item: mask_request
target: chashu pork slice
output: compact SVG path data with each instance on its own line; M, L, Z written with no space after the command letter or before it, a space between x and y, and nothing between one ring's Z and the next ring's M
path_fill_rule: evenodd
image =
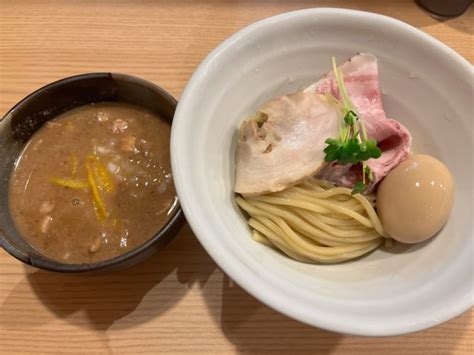
M312 92L298 92L290 95L281 97L267 103L253 119L245 121L240 128L240 135L236 155L236 175L235 192L243 194L252 195L280 191L316 174L325 165L324 157L325 140L330 137L337 137L342 116L340 109L328 101L325 96Z
M380 181L396 166L411 154L411 136L407 128L397 121L386 117L382 102L382 97L379 84L379 77L377 59L374 55L367 53L360 53L345 62L339 67L342 73L347 91L365 125L368 137L377 141L382 151L382 156L377 159L369 159L367 163L371 170L374 178L369 185L367 192L371 192ZM319 172L318 177L332 182L339 186L351 187L361 179L360 168L353 169L352 164L340 165L332 162ZM339 98L337 84L332 71L324 77L304 90L304 92L329 93Z

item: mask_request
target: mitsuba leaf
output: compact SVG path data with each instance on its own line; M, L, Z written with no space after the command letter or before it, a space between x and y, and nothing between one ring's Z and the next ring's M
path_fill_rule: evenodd
M357 194L358 193L362 193L367 187L367 185L360 181L355 184L351 193L353 195Z
M345 123L351 126L353 126L355 122L358 118L357 114L354 111L350 110L345 114L344 119Z

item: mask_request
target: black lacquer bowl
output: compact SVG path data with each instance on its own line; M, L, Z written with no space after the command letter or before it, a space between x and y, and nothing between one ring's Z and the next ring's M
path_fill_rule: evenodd
M177 102L172 96L163 89L145 80L124 74L110 73L91 73L66 78L52 83L37 90L16 104L3 118L0 122L0 245L11 255L27 264L46 270L61 272L84 272L100 270L109 270L129 266L142 260L158 249L165 246L173 237L181 226L184 219L179 206L171 213L165 226L155 235L145 243L126 253L108 260L87 264L66 264L51 259L43 255L29 244L17 231L9 212L8 197L9 179L16 159L19 155L30 137L47 121L66 111L81 105L104 101L114 101L131 103L149 109L168 121L170 125L172 121Z

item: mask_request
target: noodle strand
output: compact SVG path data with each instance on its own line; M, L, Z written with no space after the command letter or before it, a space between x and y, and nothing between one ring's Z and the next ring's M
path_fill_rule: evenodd
M385 245L391 245L391 240L386 235L379 219L374 209L375 196L352 195L351 190L343 187L336 187L325 181L311 179L305 182L282 191L264 195L244 197L240 196L236 198L236 202L249 216L248 224L252 229L252 239L269 247L278 249L291 258L302 262L313 263L333 263L345 261L361 256L377 248L385 241Z

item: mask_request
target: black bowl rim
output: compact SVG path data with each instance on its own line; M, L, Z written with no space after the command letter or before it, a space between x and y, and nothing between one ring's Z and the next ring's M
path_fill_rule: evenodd
M144 243L125 253L110 259L106 259L95 263L73 264L66 264L44 256L44 258L40 264L33 263L30 257L21 253L0 234L0 246L15 258L29 265L49 271L68 273L81 273L101 270L115 267L132 259L143 253L169 233L172 233L174 227L185 218L178 200L177 206L165 225L152 237ZM35 90L19 101L3 115L0 124L5 121L4 119L18 108L25 104L34 97L43 91L55 86L64 84L72 81L97 77L106 77L133 81L156 92L167 100L175 107L177 106L177 100L163 88L151 82L141 78L127 74L111 72L90 72L63 78L47 84ZM170 117L170 124L172 123L173 117Z

